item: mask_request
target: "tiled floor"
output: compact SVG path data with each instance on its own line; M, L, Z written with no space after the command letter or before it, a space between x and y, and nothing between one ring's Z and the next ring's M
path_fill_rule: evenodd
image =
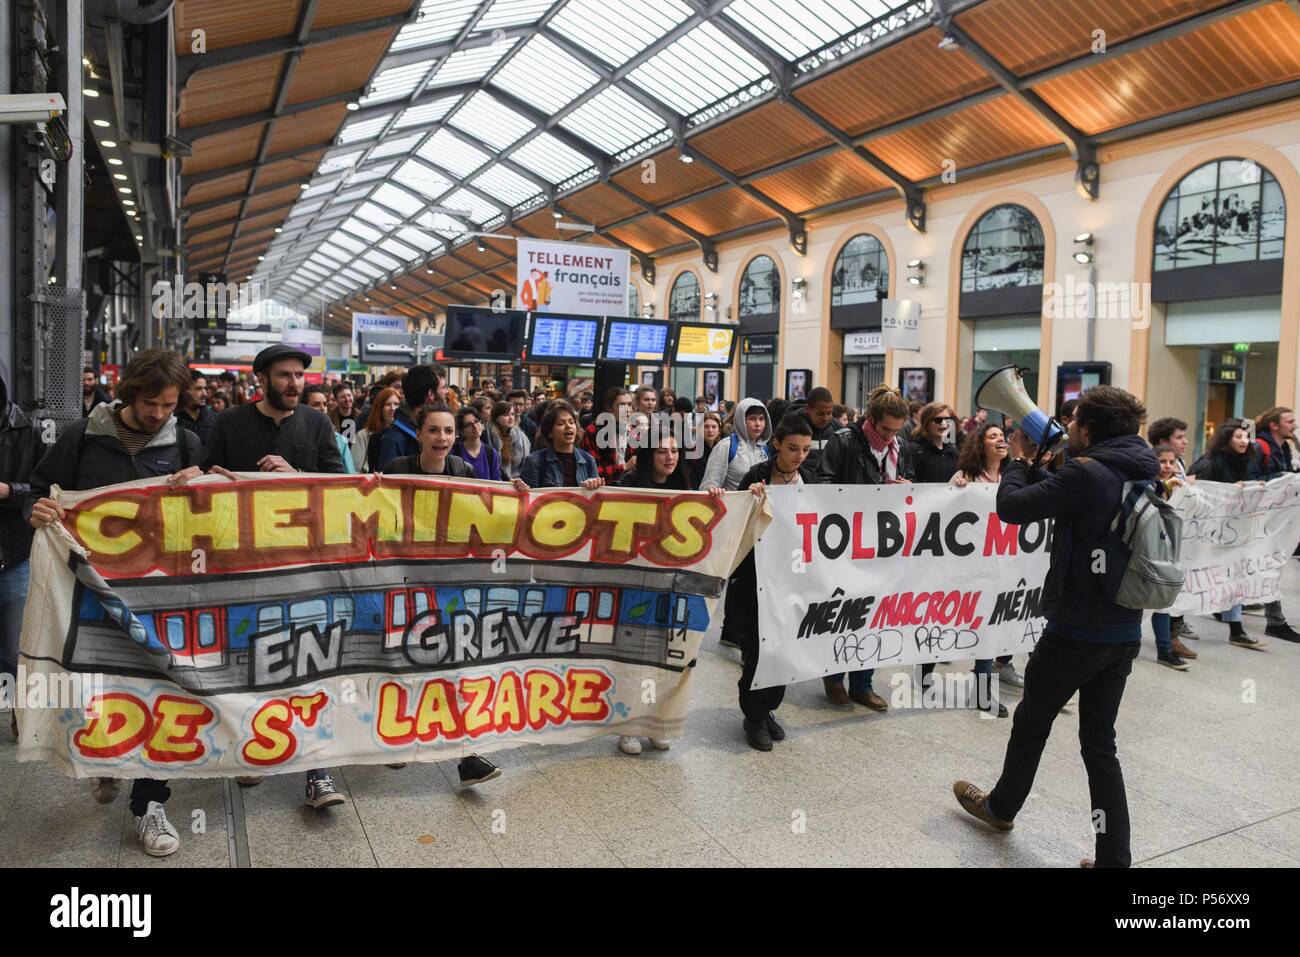
M1076 746L1077 714L1068 710L1058 721L1029 801L1010 834L989 833L957 810L949 785L960 776L991 786L999 770L1011 722L985 719L970 711L838 712L827 705L817 682L792 687L779 714L790 735L769 754L754 753L743 741L735 700L738 654L706 639L686 737L668 751L622 756L609 736L571 747L514 749L493 755L506 774L469 792L455 787L455 762L338 769L335 779L351 803L321 814L303 807L300 776L287 774L238 792L244 812L228 819L227 786L221 781L175 782L167 811L183 837L182 850L162 862L146 857L133 835L124 796L108 807L94 803L85 783L64 779L42 765L18 764L6 720L0 733L0 866L228 866L244 857L255 866L322 864L336 866L415 865L804 866L1075 866L1092 844L1086 781ZM1143 866L1300 866L1300 646L1272 640L1261 653L1234 648L1226 643L1226 627L1209 619L1192 619L1204 639L1191 645L1202 654L1186 674L1158 666L1149 636L1134 668L1120 715L1118 737L1132 814L1134 861ZM1290 562L1284 593L1300 596L1300 563ZM1290 621L1300 626L1300 600L1286 598ZM1262 638L1264 620L1247 616L1246 627ZM880 672L875 687L885 693L891 676Z

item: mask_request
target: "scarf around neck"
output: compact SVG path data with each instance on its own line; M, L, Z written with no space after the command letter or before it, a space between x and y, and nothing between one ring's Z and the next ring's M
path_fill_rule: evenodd
M889 478L888 473L892 470L894 476L897 476L898 449L897 436L887 440L880 436L869 418L864 418L862 430L870 446L877 454L888 452L888 461L892 469L886 469L885 479Z

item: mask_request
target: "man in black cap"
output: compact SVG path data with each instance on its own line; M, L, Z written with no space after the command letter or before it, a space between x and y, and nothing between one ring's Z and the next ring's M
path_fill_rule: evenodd
M327 416L305 407L299 409L306 369L312 361L309 355L290 346L277 344L263 349L254 359L254 371L263 395L259 401L230 407L219 415L209 438L203 464L205 468L215 467L233 472L253 472L258 471L343 473L345 469L333 437L333 428Z
M256 355L253 366L263 397L256 402L233 406L218 416L204 456L204 467L233 478L232 472L288 472L345 473L345 469L335 440L333 427L326 414L299 404L304 388L305 369L311 364L311 356L285 344L268 346ZM306 803L315 809L347 803L327 771L316 769L307 772ZM238 778L240 785L259 784L259 777Z

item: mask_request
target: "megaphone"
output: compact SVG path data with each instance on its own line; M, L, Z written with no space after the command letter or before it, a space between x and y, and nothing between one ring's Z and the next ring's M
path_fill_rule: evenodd
M980 387L976 395L977 406L1008 416L1022 429L1038 447L1040 458L1052 456L1066 444L1068 437L1066 429L1056 420L1040 410L1026 392L1021 369L1014 364L1003 367L991 374Z

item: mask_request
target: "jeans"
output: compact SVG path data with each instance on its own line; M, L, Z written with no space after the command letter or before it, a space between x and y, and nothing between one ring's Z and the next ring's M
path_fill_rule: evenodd
M29 562L24 562L0 570L0 675L8 674L16 677L24 608L29 582Z
M864 694L872 691L872 684L874 673L874 669L860 671L848 672L848 689L850 694ZM825 676L824 680L828 683L843 684L844 673Z
M990 813L1003 820L1012 821L1026 801L1055 718L1077 690L1079 694L1079 733L1081 753L1087 771L1096 837L1096 867L1127 867L1131 865L1130 826L1125 788L1115 743L1115 719L1139 644L1094 642L1064 638L1048 627L1030 657L1025 673L1024 699L1015 712L1001 777L987 800Z
M1165 613L1153 612L1151 622L1155 637L1158 653L1162 655L1172 654L1171 629L1171 616Z
M1222 620L1226 623L1239 623L1242 621L1243 605L1237 604L1222 612Z

